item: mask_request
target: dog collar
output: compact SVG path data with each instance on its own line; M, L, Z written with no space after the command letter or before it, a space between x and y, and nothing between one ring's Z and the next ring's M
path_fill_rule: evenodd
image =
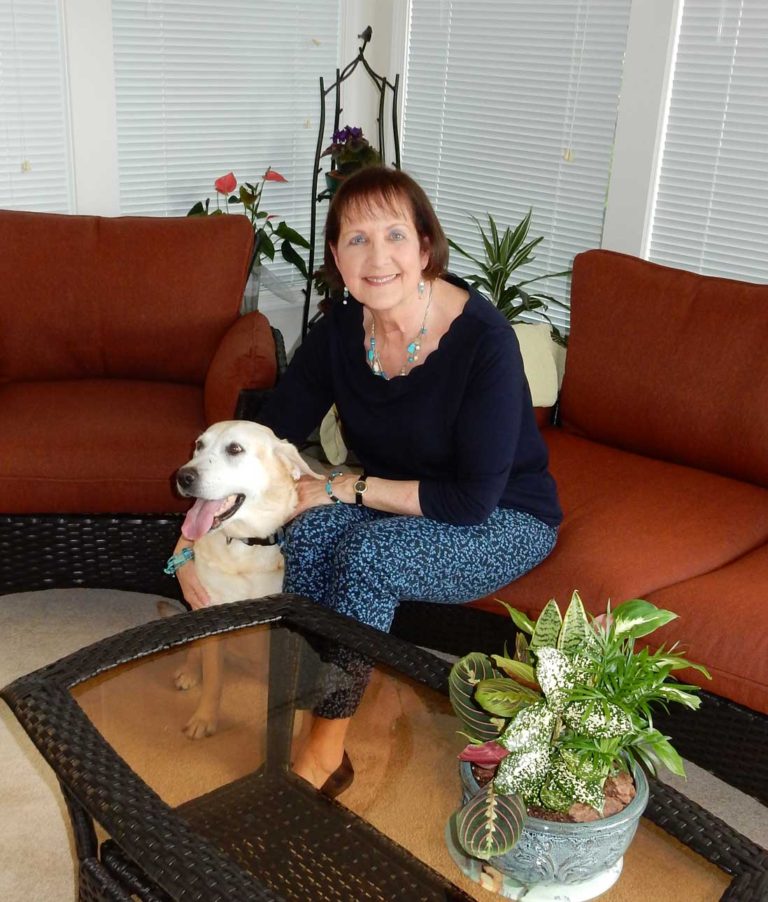
M247 545L252 546L273 546L282 543L284 536L284 530L280 527L276 532L269 536L265 537L257 537L237 538L237 540L242 542ZM231 543L235 537L227 537L227 544Z

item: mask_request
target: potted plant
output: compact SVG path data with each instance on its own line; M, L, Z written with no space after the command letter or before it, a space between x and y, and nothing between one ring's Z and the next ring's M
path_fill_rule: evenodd
M348 126L333 133L332 143L322 152L321 156L331 155L332 165L331 170L325 173L328 192L332 195L335 191L340 181L353 172L364 167L381 164L381 158L379 153L364 136L361 128Z
M596 619L588 616L576 591L563 617L556 602L550 599L535 622L521 612L505 605L519 631L513 657L471 653L454 664L449 679L451 703L471 744L460 754L464 796L462 808L448 821L447 845L464 871L479 879L484 871L509 898L519 898L534 885L548 884L547 890L569 885L562 898L589 899L603 892L619 877L622 855L631 841L649 793L641 764L654 774L659 764L684 776L683 762L666 737L653 727L652 705L677 702L693 709L699 707L698 688L671 680L671 673L690 666L709 676L703 667L690 663L675 649L636 647L636 642L678 616L641 599L629 600Z
M267 182L284 183L288 180L278 172L269 167L256 185L246 182L240 185L238 192L233 194L239 185L232 171L215 180L216 200L216 209L210 209L210 198L196 203L188 212L188 216L222 215L230 213L230 207L241 205L243 209L236 211L247 216L255 232L255 241L249 268L250 274L241 311L245 313L257 309L262 260L263 256L274 261L276 248L274 239L280 239L280 248L283 258L298 269L306 281L308 267L293 245L309 249L309 242L282 220L275 225L273 221L276 217L260 208L264 187ZM219 197L225 197L226 201L222 208Z
M484 257L480 258L461 247L449 238L448 242L451 247L478 267L476 272L467 276L468 281L475 287L483 291L512 324L519 323L522 314L534 312L549 324L553 340L565 346L565 337L552 323L546 312L548 304L568 311L569 305L549 295L530 291L526 287L544 279L570 275L570 270L542 275L516 282L511 280L516 270L535 259L532 252L543 239L543 235L529 240L528 236L532 211L530 210L515 228L506 227L501 235L493 217L487 213L489 227L487 232L476 217L471 217L478 229L484 250Z

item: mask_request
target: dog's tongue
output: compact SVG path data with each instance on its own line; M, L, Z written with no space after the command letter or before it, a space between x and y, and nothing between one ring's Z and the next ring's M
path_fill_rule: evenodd
M211 529L215 515L222 504L222 500L211 500L197 499L187 513L181 530L184 537L192 541L199 539Z

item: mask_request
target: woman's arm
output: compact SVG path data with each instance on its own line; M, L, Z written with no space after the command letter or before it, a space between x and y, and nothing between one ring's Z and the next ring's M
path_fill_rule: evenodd
M377 477L370 477L366 480L368 487L362 498L364 506L387 512L417 516L423 516L419 500L419 482L415 480L402 481L385 479ZM302 477L298 482L299 502L296 514L315 506L334 503L326 489L326 484L310 477ZM354 504L355 500L354 484L361 477L354 473L346 473L334 478L331 484L332 493L340 502Z
M192 609L197 610L208 606L211 600L209 595L203 586L197 574L194 560L192 559L178 568L175 574L181 587L183 596ZM178 554L185 548L194 548L194 543L181 535L174 549L174 554Z

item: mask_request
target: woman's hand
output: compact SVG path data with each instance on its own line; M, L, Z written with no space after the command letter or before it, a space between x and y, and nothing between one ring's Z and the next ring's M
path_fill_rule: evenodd
M310 476L302 476L296 483L299 501L293 516L297 516L309 508L333 503L326 490L326 483ZM333 494L341 500L350 503L354 501L353 484L357 477L353 474L344 474L334 478L332 485Z
M175 574L181 588L184 598L193 610L203 609L211 604L210 596L199 579L193 558L178 568ZM194 548L194 544L181 536L174 550L174 554L178 554L185 548Z
M192 609L196 610L204 608L210 605L211 600L209 595L198 577L194 561L192 560L181 566L175 573L185 599Z

